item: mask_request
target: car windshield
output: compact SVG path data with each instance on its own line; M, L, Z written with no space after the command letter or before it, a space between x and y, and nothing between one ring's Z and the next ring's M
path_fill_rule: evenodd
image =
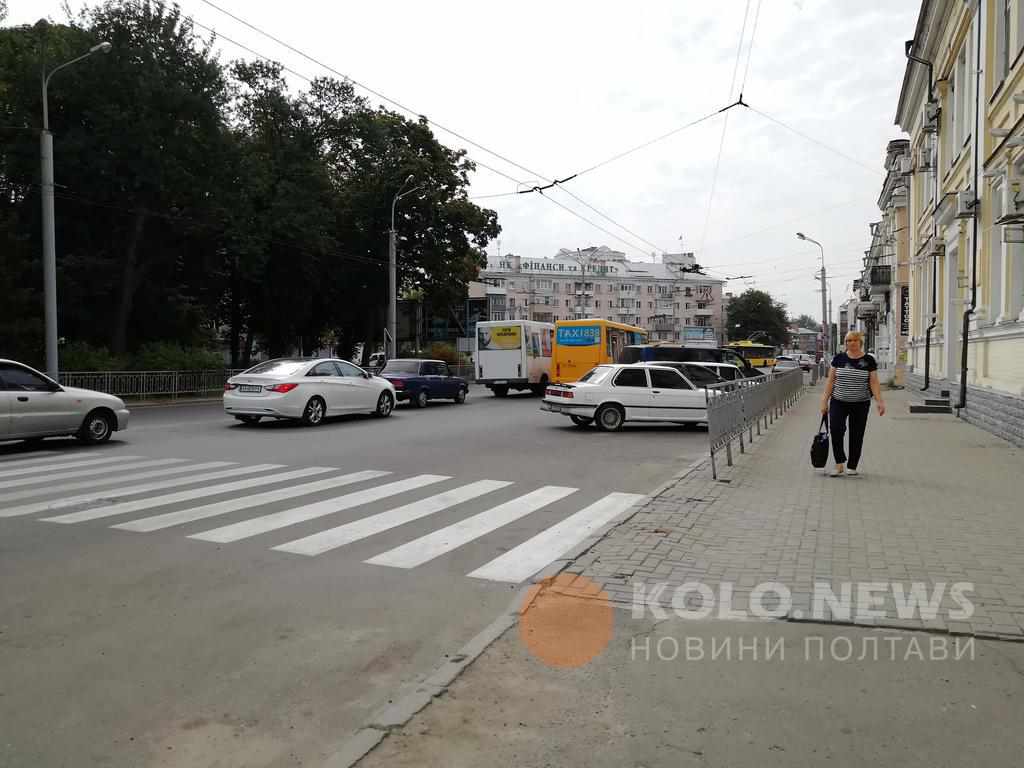
M384 367L381 373L410 373L414 374L419 372L420 361L416 360L390 360Z
M599 366L592 369L582 376L579 381L593 384L597 384L605 380L612 370L612 368L608 366Z
M293 360L284 359L280 360L272 360L257 365L244 372L247 374L254 374L280 376L291 376L302 370L311 363L307 360Z

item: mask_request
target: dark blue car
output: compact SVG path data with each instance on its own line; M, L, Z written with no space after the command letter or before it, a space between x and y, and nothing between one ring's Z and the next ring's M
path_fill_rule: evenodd
M450 399L460 404L465 402L468 391L468 384L463 378L452 376L445 361L435 360L407 359L394 359L387 362L378 375L392 383L399 401L409 401L416 407L425 407L429 400Z

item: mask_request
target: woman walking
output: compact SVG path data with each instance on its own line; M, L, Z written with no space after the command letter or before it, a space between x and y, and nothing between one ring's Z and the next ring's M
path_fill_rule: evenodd
M864 335L858 331L850 331L845 338L845 351L836 355L833 359L821 402L821 412L828 415L829 424L836 466L830 476L857 475L872 394L876 401L879 416L885 415L886 407L882 399L875 358L863 351ZM849 419L849 458L844 450L844 439L847 427Z

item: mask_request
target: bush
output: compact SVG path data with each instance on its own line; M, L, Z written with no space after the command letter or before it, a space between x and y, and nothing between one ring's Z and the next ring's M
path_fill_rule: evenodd
M132 360L132 369L137 370L212 370L223 369L227 366L219 353L210 350L192 347L183 347L172 342L150 342L141 347Z
M108 371L125 370L129 366L126 358L112 355L106 347L94 347L86 342L76 341L61 347L59 354L60 369L67 371Z

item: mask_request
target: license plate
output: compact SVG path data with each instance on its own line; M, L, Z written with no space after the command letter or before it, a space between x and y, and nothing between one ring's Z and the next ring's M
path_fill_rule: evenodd
M541 410L549 411L556 413L564 413L565 409L561 406L548 403L541 403Z
M249 385L243 384L239 386L239 392L257 393L262 391L262 386L258 385Z
M507 385L509 381L505 380L497 380L493 382L496 385Z

